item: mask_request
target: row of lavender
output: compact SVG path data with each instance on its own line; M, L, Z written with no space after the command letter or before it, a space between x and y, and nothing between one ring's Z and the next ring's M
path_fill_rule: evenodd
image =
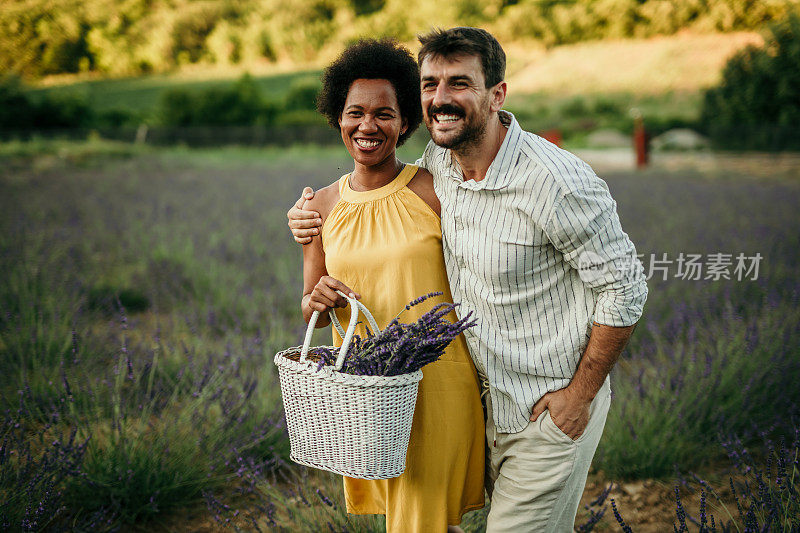
M287 237L284 212L303 184L317 186L338 176L344 163L337 151L260 152L233 149L204 152L151 152L130 157L100 156L66 164L55 158L7 159L0 167L0 409L0 528L16 530L67 529L114 529L151 518L161 521L199 503L220 523L248 530L256 529L376 531L382 528L378 519L347 517L334 479L289 467L278 390L270 360L276 351L299 342L303 328L298 305L300 252ZM687 477L724 457L722 441L739 463L732 471L738 502L728 499L729 514L677 506L676 525L710 530L729 523L748 529L798 524L796 416L800 399L798 282L793 270L800 248L796 209L800 188L796 182L758 181L745 177L655 173L607 177L626 228L642 253L740 253L763 255L757 280L693 280L654 277L645 317L613 376L614 402L595 465L610 479ZM603 494L582 516L584 531L609 518ZM717 487L706 484L704 501L713 506ZM480 530L480 515L470 517L469 529ZM763 446L764 438L778 443L784 435L786 445Z

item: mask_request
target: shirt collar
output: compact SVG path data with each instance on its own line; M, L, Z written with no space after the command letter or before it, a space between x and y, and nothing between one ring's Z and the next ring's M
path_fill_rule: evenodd
M460 167L453 157L451 150L447 149L447 156L449 164L449 174L451 178L457 180L462 187L474 190L494 190L508 187L513 176L513 166L516 160L515 154L519 145L519 140L522 130L513 114L501 109L498 114L502 124L507 127L507 132L499 150L489 167L483 180L477 181L473 180L465 181Z

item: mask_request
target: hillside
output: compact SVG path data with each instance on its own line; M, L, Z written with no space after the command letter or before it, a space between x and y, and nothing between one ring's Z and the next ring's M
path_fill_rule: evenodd
M726 60L736 51L750 44L761 45L764 39L757 33L743 32L724 34L693 34L684 32L671 36L659 36L651 38L587 42L555 47L549 50L532 50L517 46L510 47L509 64L519 63L519 67L508 73L508 82L514 93L528 93L541 92L565 95L627 92L641 95L662 93L668 91L697 91L716 84Z

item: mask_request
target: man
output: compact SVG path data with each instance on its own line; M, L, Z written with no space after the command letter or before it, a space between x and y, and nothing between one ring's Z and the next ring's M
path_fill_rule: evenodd
M419 162L433 174L435 190L441 202L444 253L453 299L461 304L461 314L473 310L480 323L464 335L485 388L488 490L491 500L487 532L571 531L590 465L603 429L610 402L609 374L641 314L648 290L632 242L622 230L608 187L584 162L533 134L523 131L511 114L501 109L506 97L505 54L497 41L486 31L474 28L454 28L422 36L419 57L423 116L432 138ZM316 213L302 211L303 198L287 213L297 242L314 233Z

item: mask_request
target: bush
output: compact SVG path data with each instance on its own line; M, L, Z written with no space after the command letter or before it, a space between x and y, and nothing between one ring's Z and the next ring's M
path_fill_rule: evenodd
M58 73L90 71L127 75L166 71L187 63L231 63L286 59L304 61L323 59L337 48L341 48L358 35L370 34L393 35L403 40L412 40L415 32L427 28L432 20L444 27L465 24L486 27L504 41L518 38L535 39L547 45L606 38L642 37L660 34L671 34L686 28L701 31L732 31L757 29L766 22L780 20L797 5L796 0L675 0L669 3L662 0L509 0L497 1L459 0L443 7L419 0L388 2L384 0L295 0L288 10L286 2L247 0L217 2L188 0L166 2L94 0L7 0L0 11L0 72L13 72L32 77Z
M99 127L105 127L116 128L124 126L134 126L141 122L140 121L136 114L124 109L116 108L97 112L95 116L95 125Z
M195 122L196 108L196 95L192 92L184 89L174 88L165 91L161 94L159 106L159 114L162 122L167 125L176 126L190 126Z
M725 67L720 85L706 92L702 112L702 121L707 124L710 137L719 146L733 148L766 149L800 149L800 135L796 126L800 119L800 71L797 67L800 63L800 15L794 14L785 20L770 26L763 48L749 46L731 58Z
M77 93L53 95L47 94L37 97L30 94L20 80L14 76L8 76L0 80L0 128L15 130L66 128L85 127L91 126L94 120L94 113L87 100L83 95Z
M30 127L33 115L34 115L33 105L25 93L23 86L19 78L15 76L6 76L0 80L0 128L15 129L24 129Z
M47 94L34 104L34 115L32 126L35 129L85 128L94 126L94 113L86 97L80 94L61 94L51 95Z
M183 89L172 89L164 92L161 97L160 108L161 121L166 125L176 126L234 125L239 126L271 124L277 112L277 106L271 102L264 100L258 87L250 75L246 73L233 87L221 88L214 88L199 92L195 92Z
M321 83L319 79L315 77L304 77L292 81L286 97L285 105L287 110L307 110L316 111L316 99L321 87Z
M188 365L180 360L180 352L164 344L154 355L142 354L135 346L129 351L123 338L122 350L115 366L105 377L106 386L101 385L92 390L93 405L91 411L101 416L88 420L84 432L91 436L83 460L83 478L69 484L65 497L72 507L95 511L109 508L122 523L138 523L168 509L190 504L199 498L203 490L217 489L235 477L232 465L251 456L253 448L269 455L282 448L285 438L280 419L272 413L272 407L257 396L264 391L256 379L242 374L239 360L229 354L188 354ZM261 461L270 460L270 456L254 458Z

